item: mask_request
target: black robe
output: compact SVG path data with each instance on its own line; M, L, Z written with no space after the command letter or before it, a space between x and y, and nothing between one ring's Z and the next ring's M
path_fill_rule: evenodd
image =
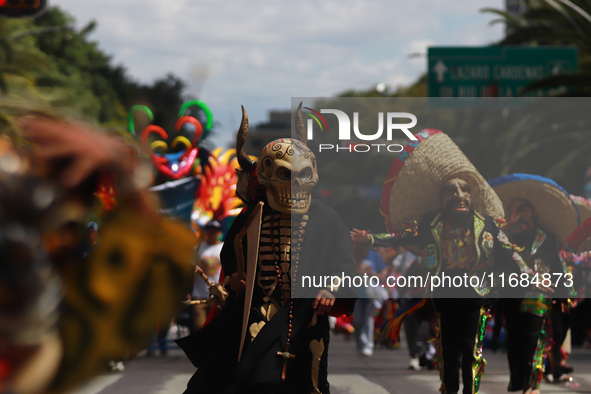
M280 381L283 358L277 356L277 352L285 350L289 309L285 304L263 327L253 341L248 332L240 364L237 360L241 336L244 301L244 291L237 296L231 289L225 307L215 319L201 331L177 341L192 362L198 369L189 382L185 394L208 393L312 393L315 389L312 375L313 357L311 346L324 348L318 364L318 392L325 394L330 392L327 377L327 357L330 335L328 315L316 316L312 305L314 298L296 298L294 302L293 327L290 352L297 356L287 361L286 381ZM356 269L352 243L349 231L332 209L322 204L313 201L308 212L309 218L303 243L298 275L355 275ZM251 207L238 216L227 235L221 257L222 265L225 276L231 276L237 269L234 239L255 207ZM351 313L356 295L354 289L342 288L333 293L337 298L333 311L339 310ZM255 282L249 327L253 320L260 319L258 307L261 303L261 292ZM307 290L305 295L316 294L321 289ZM271 210L266 203L263 216ZM243 241L246 262L246 248L247 242L246 237Z

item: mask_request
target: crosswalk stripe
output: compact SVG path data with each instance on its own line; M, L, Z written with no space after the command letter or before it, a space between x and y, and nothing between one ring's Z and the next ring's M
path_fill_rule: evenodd
M364 394L368 393L379 394L390 394L383 387L370 381L359 374L329 374L328 379L331 385L331 388L349 394ZM188 382L192 375L193 374L175 374L168 378L162 386L156 393L159 394L166 394L181 393L185 391Z
M379 394L388 394L387 390L382 386L371 381L359 374L329 374L328 379L335 393L360 394L370 393ZM154 394L178 394L184 392L191 377L191 373L168 374L163 384L154 390ZM120 380L124 374L118 373L99 376L69 394L97 394ZM550 391L562 394L577 394L577 382L591 383L591 377L582 376L575 376L574 382L563 384L550 384L542 382L541 391ZM439 391L440 383L439 376L435 374L410 374L405 378L416 383L420 389L435 392ZM489 385L507 385L509 380L509 375L501 374L491 374L484 377L483 382L484 389ZM487 394L486 390L480 389L480 394ZM487 388L497 390L490 386Z
M368 393L377 394L389 394L388 391L379 385L370 381L361 375L357 374L328 374L328 380L331 386L331 390L334 388L336 392L341 392L349 394L364 394Z
M429 375L414 374L407 377L411 380L424 385L434 392L438 392L440 385L440 379L438 375L429 374ZM580 392L576 391L572 391L572 389L577 389L571 384L550 384L543 381L540 388L541 393L550 390L553 392L564 394L576 394ZM482 381L482 387L486 387L487 384L502 384L507 385L509 382L509 375L500 375L496 374L494 375L485 375ZM481 388L479 391L480 394L487 394L487 392ZM575 382L581 378L575 377ZM580 380L586 380L585 378Z
M182 393L186 390L188 382L192 376L192 374L176 374L171 376L170 376L162 386L156 393L159 394L178 394Z
M122 373L117 373L115 374L101 375L91 380L87 383L79 388L71 392L71 394L96 394L115 383L124 376Z
M364 394L370 392L376 394L388 394L388 391L381 386L368 380L364 377L358 374L329 374L328 377L332 389L333 387L337 393L341 392L349 394ZM125 375L119 372L118 374L112 374L99 376L78 389L69 394L98 394L106 388L114 384ZM187 386L188 381L193 375L189 373L177 374L169 375L165 381L158 389L153 392L156 394L178 394L184 392Z
M328 378L332 388L334 388L336 392L343 392L349 394L364 394L368 393L381 394L388 394L388 391L381 386L372 382L358 374L329 374ZM187 386L187 383L193 374L173 374L165 382L155 393L158 394L175 394L184 392Z

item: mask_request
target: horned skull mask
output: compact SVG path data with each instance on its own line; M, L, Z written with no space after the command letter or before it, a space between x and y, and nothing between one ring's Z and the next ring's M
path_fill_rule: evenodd
M248 118L243 107L243 117L237 140L237 157L243 171L249 174L256 168L259 183L265 186L267 199L271 208L278 212L296 214L304 214L308 211L311 201L311 191L318 181L318 173L316 160L314 154L306 145L306 135L301 114L301 103L296 114L296 131L298 138L290 138L278 139L271 142L263 149L256 164L245 154L242 148L246 140L248 129ZM239 195L244 194L236 190Z
M318 181L318 175L315 156L311 150L303 143L296 139L278 139L268 144L261 152L258 163L257 175L260 183L266 186L267 201L274 210L285 213L303 214L308 211L311 200L311 191Z

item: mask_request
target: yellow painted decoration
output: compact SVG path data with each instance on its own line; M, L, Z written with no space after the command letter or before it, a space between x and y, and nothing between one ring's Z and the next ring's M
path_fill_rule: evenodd
M251 341L253 341L256 337L260 331L264 326L266 323L263 321L259 321L261 322L251 324L249 328L249 331L252 337Z
M311 373L313 385L315 390L313 393L320 393L318 386L319 378L319 370L321 358L323 354L325 348L323 339L319 340L321 341L315 340L311 341L309 346L312 353L312 364ZM316 316L316 314L313 315Z
M64 357L52 389L56 393L75 386L105 368L107 360L117 360L134 354L146 345L158 326L167 326L179 308L192 283L192 276L186 269L196 240L191 230L184 225L171 221L154 222L133 214L128 211L118 210L102 224L99 244L85 262L66 266L63 271L65 290L61 329L61 334L64 344Z

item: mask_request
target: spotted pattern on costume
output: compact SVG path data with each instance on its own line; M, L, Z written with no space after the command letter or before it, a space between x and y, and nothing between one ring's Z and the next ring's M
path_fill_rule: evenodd
M520 312L527 313L543 317L548 313L551 302L551 299L541 295L535 296L530 293L525 295L527 297L523 299L520 306Z
M482 232L485 226L485 225L484 221L477 216L475 216L474 227L474 232L476 236Z
M532 364L532 371L531 369L529 384L532 391L539 391L540 386L544 371L544 366L546 351L546 344L548 341L547 335L545 330L543 329L540 333L536 347Z
M482 354L483 344L484 337L488 318L488 312L485 308L481 307L479 319L479 324L477 332L477 336L476 341L474 347L474 361L472 365L472 371L473 383L472 392L478 393L479 391L481 380L484 375L485 365L486 367L487 363Z
M424 249L423 254L423 258L427 267L431 269L431 268L436 267L435 266L437 262L437 250L436 245L432 244L428 244Z
M485 231L482 236L482 246L485 252L487 257L490 257L491 254L494 246L494 238L490 232Z
M515 249L511 243L509 242L508 238L504 232L500 231L500 232L497 238L499 241L502 247L509 250L513 250Z
M499 231L498 237L497 238L501 243L502 246L508 249L512 249L512 245L511 245L507 236L503 231Z

